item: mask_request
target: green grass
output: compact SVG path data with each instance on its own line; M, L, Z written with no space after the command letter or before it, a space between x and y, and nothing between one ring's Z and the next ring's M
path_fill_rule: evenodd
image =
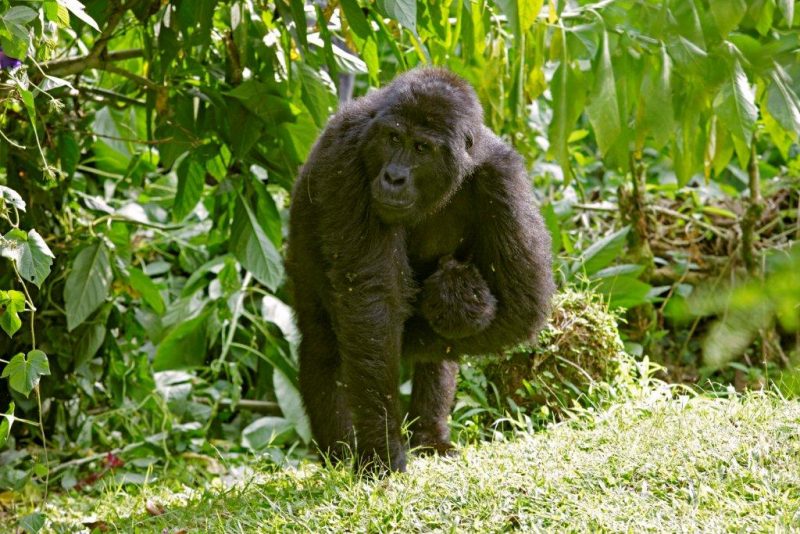
M328 469L306 462L295 468L253 467L253 472L233 478L240 481L225 490L224 477L204 489L172 488L164 481L127 491L122 487L107 490L99 497L53 497L46 512L55 528L101 520L113 531L171 532L177 529L204 532L474 531L541 530L597 531L782 531L800 528L800 403L756 394L729 399L687 398L666 401L662 398L619 405L606 412L506 442L467 447L454 459L414 458L406 474L375 482L356 479L345 469ZM148 515L146 503L164 508L164 515Z

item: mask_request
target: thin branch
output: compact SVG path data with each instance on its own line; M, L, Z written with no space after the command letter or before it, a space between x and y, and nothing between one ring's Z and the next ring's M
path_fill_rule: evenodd
M102 68L111 63L131 59L143 57L145 52L141 49L124 50L109 52L101 56L93 56L92 53L84 56L70 58L46 62L41 65L43 71L52 76L66 76L80 73L86 70L94 68Z

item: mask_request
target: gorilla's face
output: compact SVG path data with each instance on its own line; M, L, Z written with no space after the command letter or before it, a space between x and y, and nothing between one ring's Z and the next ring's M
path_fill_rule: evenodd
M371 182L372 204L379 217L386 223L412 223L439 209L459 187L463 178L457 158L466 156L463 145L454 147L447 134L436 129L392 114L386 114L375 119L368 131L364 153Z

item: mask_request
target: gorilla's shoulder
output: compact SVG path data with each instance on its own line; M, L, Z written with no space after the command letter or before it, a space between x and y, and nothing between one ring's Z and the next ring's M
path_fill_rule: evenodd
M510 181L526 174L524 161L520 154L488 128L484 126L482 129L480 146L475 156L477 161L474 173L478 178L487 179L493 182L502 181Z

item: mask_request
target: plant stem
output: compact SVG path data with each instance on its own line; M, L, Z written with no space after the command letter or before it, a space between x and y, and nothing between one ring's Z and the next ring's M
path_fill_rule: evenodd
M758 166L758 159L755 140L751 142L751 152L747 170L748 171L749 189L748 206L741 223L742 241L742 257L748 272L752 275L756 275L759 270L758 262L755 251L756 225L761 215L763 208L760 187L760 174Z

